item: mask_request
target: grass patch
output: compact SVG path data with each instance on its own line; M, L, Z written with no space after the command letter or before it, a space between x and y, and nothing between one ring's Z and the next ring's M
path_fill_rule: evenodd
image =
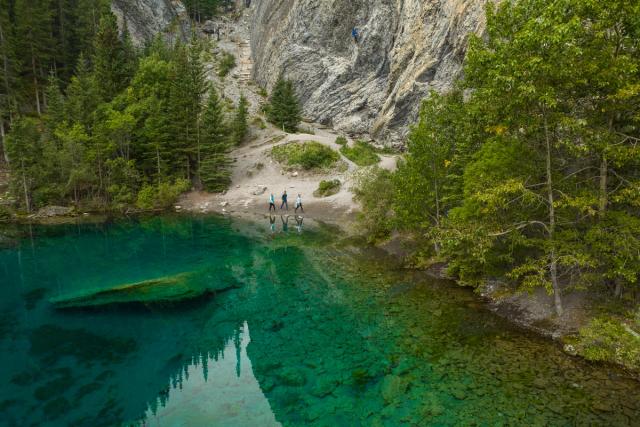
M299 143L294 142L274 147L271 152L274 159L280 163L290 167L300 167L305 170L328 168L332 167L340 158L337 152L325 146L318 142L310 141L311 142Z
M337 137L335 143L342 146L346 146L348 142L346 138L347 137L342 136L338 136L340 137Z
M261 117L255 116L252 120L252 125L262 130L266 129L267 127L266 123L265 122Z
M218 65L218 76L221 78L225 78L236 65L236 59L234 55L228 52L222 52Z
M339 150L344 156L359 166L369 166L374 165L380 162L380 157L376 153L375 148L363 141L356 141L352 147L344 146Z
M335 179L330 181L322 180L319 184L318 189L313 193L315 197L328 197L337 194L341 188L341 184L340 180Z
M298 133L305 134L315 135L315 131L312 128L308 127L300 126L298 129Z

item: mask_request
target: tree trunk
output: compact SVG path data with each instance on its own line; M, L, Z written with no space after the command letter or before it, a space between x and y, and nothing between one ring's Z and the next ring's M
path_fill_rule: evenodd
M197 189L201 191L202 184L200 171L201 169L201 152L200 129L200 118L196 122L196 132L197 154L197 169L196 173L197 183Z
M161 164L160 157L159 148L160 147L156 146L157 168L157 180L159 186L161 179Z
M5 88L5 90L8 97L11 93L10 90L9 79L8 74L9 76L9 70L7 50L6 46L7 42L4 36L3 28L0 23L0 45L2 45L4 54L3 55L3 81Z
M30 201L28 189L25 172L24 169L24 161L21 162L22 168L22 180L24 193L25 201L25 206L28 213L32 212L31 211Z
M4 121L2 117L0 117L0 151L2 151L4 161L8 164L9 164L9 159L8 154L6 150L6 136L5 132Z
M623 286L620 280L617 280L615 285L615 289L614 294L615 298L621 298L623 289Z
M546 165L547 187L547 195L549 207L549 239L552 245L554 244L556 220L554 202L552 171L551 158L551 144L546 116L544 117L544 123L546 150ZM563 314L563 310L558 279L556 254L555 249L552 249L549 256L550 260L549 268L549 272L552 284L554 295L554 302L557 315L560 316Z
M607 160L606 155L603 154L601 159L600 166L599 192L599 200L598 213L601 218L605 216L606 211L608 203L607 181L608 179L608 164Z
M36 99L36 109L39 116L41 115L41 108L40 103L39 88L37 74L36 62L35 55L32 54L32 64L33 80Z

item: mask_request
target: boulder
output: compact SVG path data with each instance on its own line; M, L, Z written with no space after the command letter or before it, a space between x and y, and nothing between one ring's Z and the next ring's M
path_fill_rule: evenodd
M263 185L259 185L256 189L252 191L252 194L258 196L258 195L262 195L267 191L267 187Z
M47 206L40 209L33 217L36 218L48 218L62 216L68 216L74 214L74 208L70 207L56 206Z

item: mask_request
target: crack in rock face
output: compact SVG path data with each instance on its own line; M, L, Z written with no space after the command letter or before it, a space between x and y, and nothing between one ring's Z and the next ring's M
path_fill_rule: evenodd
M489 0L262 0L252 2L253 13L251 31L252 52L254 63L254 78L262 87L271 88L281 74L295 83L307 118L353 135L370 135L389 144L403 141L409 125L417 119L421 101L432 90L446 92L460 75L470 34L483 34L485 26L484 7ZM358 42L352 36L352 28L357 28Z
M139 47L159 33L165 35L168 40L177 35L184 40L188 40L191 26L186 8L181 1L173 0L112 0L111 7L112 12L116 15L120 28L126 23L134 44Z

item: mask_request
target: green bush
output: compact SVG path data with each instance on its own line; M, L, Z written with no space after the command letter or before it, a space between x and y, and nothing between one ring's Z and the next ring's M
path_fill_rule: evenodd
M640 336L629 327L616 320L603 318L596 318L591 321L589 325L580 329L576 344L576 350L588 360L597 361L613 362L627 367L636 370L640 369Z
M340 158L337 152L325 146L318 142L310 141L311 142L299 143L294 142L277 146L272 149L272 155L275 160L290 167L300 167L306 170L328 168L334 165Z
M362 212L357 217L359 227L369 242L373 243L388 238L393 230L394 222L393 210L389 202L393 200L394 192L394 185L391 172L375 166L361 170L354 176L354 186L353 191L355 196L355 200L359 202L362 208Z
M185 179L178 179L172 184L168 182L163 182L157 185L144 185L138 194L137 199L136 206L141 209L147 210L156 209L166 209L172 206L181 194L188 190L190 187L190 182Z
M260 89L259 87L258 93L261 97L266 98L268 97L268 93L267 90L261 87Z
M0 205L0 222L5 222L9 221L13 217L13 213L9 207L4 205Z
M370 145L363 141L358 141L351 147L344 145L340 150L340 151L344 156L359 166L371 166L380 162L380 157L376 153L375 149Z
M266 129L268 127L267 126L264 120L260 117L257 116L252 119L252 125L262 130Z
M225 78L229 73L236 65L236 60L234 55L228 52L222 52L218 65L218 76L221 78Z
M342 146L346 146L348 142L346 138L347 137L342 136L338 136L340 137L337 137L335 143Z
M340 191L341 185L341 181L336 179L331 181L322 180L319 185L318 189L313 193L315 197L328 197L338 193Z

